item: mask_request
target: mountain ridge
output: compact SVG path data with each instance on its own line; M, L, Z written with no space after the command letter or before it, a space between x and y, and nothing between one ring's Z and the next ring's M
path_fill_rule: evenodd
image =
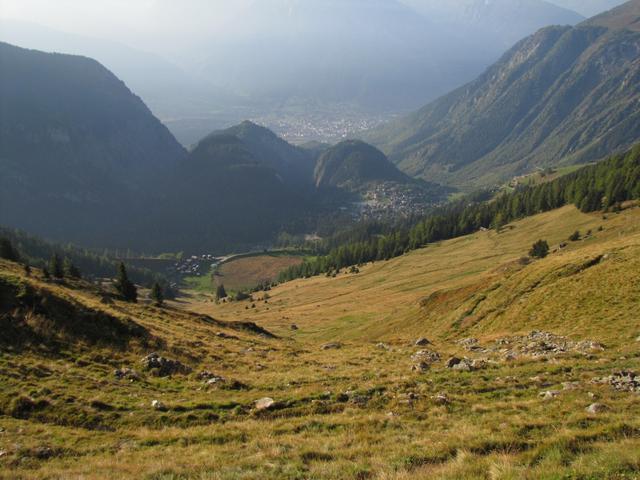
M640 47L639 33L623 28L607 28L597 24L586 23L575 27L548 27L521 41L476 80L429 104L410 116L364 136L366 140L378 146L406 173L442 183L471 188L497 183L538 168L593 161L604 157L611 151L624 150L640 139L640 133L632 124L640 115L636 101L640 96L637 78L640 67L637 57ZM609 17L599 16L599 23ZM636 7L640 2L636 1L629 4Z

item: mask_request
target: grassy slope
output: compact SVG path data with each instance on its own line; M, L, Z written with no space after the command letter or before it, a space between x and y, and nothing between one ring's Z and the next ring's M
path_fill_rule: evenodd
M237 259L223 264L219 269L215 278L216 284L222 283L228 291L238 291L249 288L252 288L260 284L272 282L276 280L279 273L287 268L291 266L300 264L304 257L300 256L293 256L277 254L268 254Z
M492 230L432 245L394 260L366 265L358 275L343 273L336 279L320 277L287 283L270 292L269 310L258 308L251 318L282 334L293 322L302 328L296 334L301 337L327 340L342 338L374 340L399 338L404 340L420 335L448 338L474 331L492 331L528 329L533 325L517 303L504 306L490 316L491 320L471 327L468 319L457 329L451 328L468 304L497 285L502 285L486 303L506 301L505 295L530 284L546 274L551 276L531 293L527 309L543 309L537 326L549 323L561 333L589 334L589 326L565 317L567 298L575 298L583 290L575 289L560 293L556 290L570 281L599 288L607 284L610 289L603 289L599 299L605 305L612 295L629 305L638 293L632 272L636 264L636 245L640 244L640 213L636 208L603 220L600 214L581 214L573 207L567 207L509 225L499 234ZM594 233L590 239L570 244L567 249L526 267L519 266L516 261L528 252L530 245L538 239L547 239L553 248L565 240L577 229L585 233L590 228ZM616 252L610 260L581 275L556 279L553 274L600 254ZM245 311L242 304L217 306L195 304L194 309L232 319ZM454 300L444 305L432 302L426 307L421 307L420 302L434 293L447 291ZM574 314L576 319L591 315L597 306L593 304ZM619 333L601 329L594 332L601 336L614 337ZM601 233L596 230L601 226L605 229Z
M0 478L299 479L410 479L420 478L475 479L636 478L640 469L640 397L589 382L618 368L638 368L638 294L640 210L629 210L605 220L567 208L516 223L503 233L485 232L422 249L397 259L364 267L361 274L296 281L271 290L269 303L257 302L257 308L248 312L244 304L191 303L174 306L212 313L215 318L234 320L251 319L281 336L270 340L220 324L214 325L179 310L127 305L102 306L91 293L36 282L38 286L88 302L92 307L133 319L166 344L162 352L193 366L193 374L162 379L146 375L142 383L117 382L112 375L113 367L136 364L146 349L136 344L125 350L73 343L64 351L52 353L34 348L0 353L0 403L6 415L0 417ZM444 358L452 354L471 355L451 340L472 334L486 340L500 334L535 328L604 341L608 349L590 356L568 355L549 360L522 358L513 362L500 361L477 373L452 372L438 363L426 374L411 371L414 338L421 334L430 337ZM538 237L557 245L576 229L594 229L603 224L605 231L524 268L514 263ZM205 368L250 385L248 391L207 390L194 375ZM19 394L49 401L51 405L25 419L12 418L6 406ZM269 395L281 403L277 410L261 413L251 409L253 400ZM608 259L579 273L567 274L569 268L606 252ZM562 391L554 401L544 401L538 393L578 381L577 389ZM594 401L589 392L610 409L594 417L583 410ZM0 274L22 280L20 270L2 262ZM346 344L339 350L321 350L321 342L338 339ZM170 410L161 413L148 407L152 398L164 401ZM451 402L442 406L432 398L443 391ZM240 337L236 340L214 336L220 330ZM99 416L99 430L82 420ZM51 448L50 459L38 454L40 447ZM347 402L337 394L354 391ZM375 345L383 338L389 349ZM112 406L107 411L93 399Z

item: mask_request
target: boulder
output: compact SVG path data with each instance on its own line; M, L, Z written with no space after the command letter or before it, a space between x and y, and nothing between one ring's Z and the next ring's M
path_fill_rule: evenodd
M415 343L415 346L427 346L433 344L426 338L422 337L418 339L417 339Z
M114 371L115 378L119 380L124 379L130 380L132 382L141 380L141 378L137 371L129 368L122 368Z
M446 405L450 404L450 400L448 396L444 393L440 393L432 397L433 400L436 404L441 405Z
M159 354L154 352L146 356L141 360L144 370L152 371L159 376L163 377L175 374L186 374L190 372L190 368L178 361L160 356Z
M322 345L321 349L323 350L338 349L342 348L342 344L338 342L332 342Z
M463 361L459 358L457 357L452 357L447 360L446 365L447 368L455 368L453 367L461 363Z
M412 364L411 370L413 371L420 372L424 372L429 370L430 368L430 364L425 362L419 362L413 365Z
M153 400L151 403L151 407L156 410L159 411L165 411L168 409L167 408L164 403L158 400Z
M299 329L297 325L293 324L290 327L291 330L293 331L297 331Z
M415 361L418 362L434 363L439 362L441 358L439 353L431 350L420 350L410 357Z
M552 390L548 391L540 392L539 397L543 398L545 400L552 400L556 398L560 393L559 391L555 390Z
M255 402L255 409L259 411L273 409L276 404L276 402L271 398L269 397L265 397L260 399Z
M607 410L608 409L606 405L599 403L593 403L586 408L586 412L592 414L598 414L603 412Z

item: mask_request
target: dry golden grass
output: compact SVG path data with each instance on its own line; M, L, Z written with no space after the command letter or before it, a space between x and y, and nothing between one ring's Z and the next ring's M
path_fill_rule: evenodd
M251 289L259 285L270 283L276 280L280 272L291 266L298 265L303 261L303 256L291 256L279 254L275 255L270 255L266 254L233 260L222 265L214 277L215 285L224 284L226 289L230 291L239 291L247 289Z
M149 347L138 341L125 348L68 341L58 351L36 345L0 351L0 478L15 479L398 479L625 479L640 478L640 396L590 382L615 370L639 368L639 312L640 210L629 210L605 220L567 208L516 223L502 233L486 232L428 247L394 260L365 266L360 273L290 282L272 290L267 303L257 301L255 309L246 310L247 302L218 305L186 299L163 309L145 305L101 305L95 292L82 285L61 286L23 278L19 267L0 262L0 274L142 325L157 342L162 353L190 365L194 373L164 378L144 374L141 382L116 381L112 369L138 365ZM474 373L451 371L440 362L424 373L410 370L417 336L428 336L444 360L450 355L471 355L454 341L473 334L484 342L505 334L536 329L606 342L606 350L588 355L567 354L548 359L523 357L515 361L497 361ZM577 229L594 231L592 237L524 267L516 261L541 237L556 246ZM195 374L205 369L246 384L246 390L207 389ZM222 321L251 320L280 337L272 340L189 312L206 313ZM20 395L46 401L48 405L21 418L12 417L11 404ZM276 410L256 412L253 401L267 395L278 402ZM596 400L608 406L607 411L593 416L584 409ZM156 411L149 406L154 398L166 403L167 411ZM339 340L343 348L323 351L322 343ZM552 401L540 398L540 391L559 390ZM445 392L450 402L441 405L435 396ZM608 256L584 269L585 264L602 255ZM576 382L573 389L562 389L565 382Z

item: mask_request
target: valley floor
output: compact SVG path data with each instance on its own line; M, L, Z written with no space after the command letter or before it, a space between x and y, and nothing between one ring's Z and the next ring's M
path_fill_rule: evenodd
M17 266L0 262L0 281L38 294L41 310L65 299L65 314L95 312L92 322L128 332L128 342L96 340L90 330L80 339L45 321L42 312L4 312L4 318L18 319L35 332L33 338L6 328L13 341L0 343L0 478L164 479L558 479L640 479L640 378L630 373L640 369L640 209L633 208L616 215L586 215L568 207L508 225L502 232L488 231L426 247L396 259L364 266L358 274L342 273L335 278L318 277L286 283L249 301L217 304L199 294L162 308L100 302L100 293L82 285L56 285L25 277ZM522 261L533 241L546 238L554 251L548 258L529 263ZM180 362L149 369L141 359L153 351ZM583 233L580 242L566 240L577 229ZM145 331L127 326L130 320Z

